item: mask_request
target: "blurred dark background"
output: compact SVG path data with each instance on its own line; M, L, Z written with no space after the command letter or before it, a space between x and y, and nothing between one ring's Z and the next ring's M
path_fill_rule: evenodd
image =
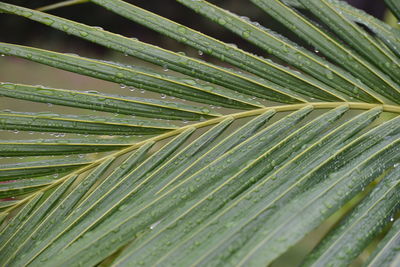
M51 48L63 51L76 52L78 46L80 51L89 49L94 54L103 54L107 52L104 48L52 29L46 26L16 16L1 14L0 19L0 41L13 43L35 45L46 44L46 48ZM175 42L137 24L129 21L91 3L87 3L74 6L61 8L50 13L94 26L100 26L110 31L137 38L143 41L159 45L163 47L177 51L187 50L182 45ZM227 42L236 44L243 48L258 52L258 50L218 25L196 14L173 0L127 0L129 2L188 26ZM286 32L283 28L248 0L212 0L209 1L243 16L247 16L267 27L280 32ZM348 0L349 3L379 18L383 17L385 10L384 0ZM8 0L4 2L31 8L37 8L59 2L54 0ZM299 41L296 37L289 34L288 38Z

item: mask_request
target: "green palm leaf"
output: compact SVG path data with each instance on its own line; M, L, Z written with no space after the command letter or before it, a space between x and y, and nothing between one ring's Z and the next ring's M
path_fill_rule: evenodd
M400 245L400 233L399 224L398 220L393 225L393 227L380 243L378 247L370 257L368 262L365 266L395 266L399 263L400 257L399 259L398 249Z
M389 7L395 16L399 19L400 19L400 4L394 0L385 0L386 3Z
M49 88L41 86L36 86L8 83L0 84L0 95L18 99L62 105L114 113L119 114L133 115L152 118L160 118L182 120L198 120L202 117L208 118L215 117L222 115L212 110L192 106L181 103L177 103L152 99L103 94L96 91L78 91L61 89Z
M298 35L303 38L322 53L360 79L365 83L376 90L381 95L386 96L390 99L395 99L399 97L399 86L394 84L392 88L384 86L384 84L393 84L388 77L378 69L367 62L360 55L341 44L340 40L336 40L325 33L318 27L293 10L287 7L279 0L273 1L253 0L257 5L283 23ZM380 61L386 63L394 61L398 63L398 59L393 55L394 59L388 58ZM308 7L312 4L304 3L304 7ZM353 39L357 40L360 38L356 36ZM347 23L352 25L352 22L346 21ZM354 44L354 47L358 47L358 44ZM322 9L326 10L329 9L325 7ZM386 52L385 55L392 55ZM310 7L310 11L315 10ZM365 48L360 48L363 52ZM394 74L395 78L399 74ZM343 25L343 22L337 22ZM339 12L335 8L335 12ZM296 25L293 29L292 25ZM390 67L393 65L389 63Z
M234 14L203 1L191 1L181 0L182 3L189 7L199 11L202 14L217 22L224 18L228 21L222 24L223 26L263 49L267 52L274 55L325 83L333 87L335 93L340 95L344 94L354 97L357 95L363 95L362 91L364 91L364 97L367 97L366 101L373 101L370 96L365 95L369 90L363 85L353 83L355 79L350 77L346 72L334 65L310 52L276 33L252 23ZM362 89L361 92L358 88Z
M390 219L387 216L393 213L393 209L395 209L398 201L396 195L398 191L399 183L399 177L400 173L398 168L395 168L390 174L386 176L370 194L358 205L356 209L343 220L338 228L335 229L325 238L323 243L310 255L308 260L304 265L323 265L329 262L340 265L350 264L352 259L362 251L367 243L365 240L372 240L375 235L380 232Z
M399 56L400 50L399 44L397 40L400 38L400 31L383 22L368 14L349 5L344 2L338 1L332 1L332 4L334 4L335 8L344 13L347 18L353 21L361 24L369 28L375 34L395 53Z
M310 253L302 255L304 266L342 266L351 264L361 254L370 253L367 266L389 266L398 263L400 188L400 87L398 30L344 3L334 0L251 0L258 6L323 54L325 58L262 26L205 1L176 0L180 3L226 28L280 60L275 62L216 39L121 0L64 1L40 9L43 11L86 2L100 6L232 65L235 69L171 51L108 31L39 11L0 2L0 12L17 15L136 58L175 71L167 74L154 68L126 64L9 43L0 42L0 53L83 75L172 97L160 100L152 94L146 97L134 97L104 92L62 89L3 81L0 85L0 96L18 101L54 104L57 111L53 113L30 110L28 105L23 109L0 111L0 129L34 133L53 133L54 138L21 137L17 140L1 137L0 155L4 157L0 163L0 266L204 266L263 266L276 262L320 226L329 225L330 229ZM395 1L387 1L390 8L396 13Z

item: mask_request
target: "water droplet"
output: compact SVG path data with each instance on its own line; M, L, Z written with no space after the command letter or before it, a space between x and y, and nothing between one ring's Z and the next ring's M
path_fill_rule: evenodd
M162 99L166 98L166 95L165 94L161 94L160 96Z
M155 224L150 225L150 229L152 230L156 228L155 227L161 222L161 220L154 223Z
M80 31L79 33L82 37L86 37L88 34L88 33L84 31Z
M46 18L43 19L43 23L49 26L53 24L54 22L55 21L51 19L46 17Z
M22 15L25 17L31 17L32 16L32 12L27 11L23 11Z
M210 110L206 108L202 108L201 111L206 114L210 113Z
M228 43L228 47L238 48L238 46L236 44L232 43Z
M196 85L196 81L194 80L193 80L186 79L182 81L185 83L191 85Z
M88 90L83 92L93 94L99 94L99 92L95 90Z
M203 55L203 51L199 50L198 49L198 53L201 57Z
M225 25L226 23L226 22L223 18L219 18L218 21L219 24L221 25Z
M326 76L328 79L333 79L334 76L333 75L332 71L328 69L325 70Z
M246 31L248 30L244 31L243 30L242 35L245 39L246 38L250 37L250 31Z
M181 27L178 29L179 33L184 34L186 33L186 29L183 27Z

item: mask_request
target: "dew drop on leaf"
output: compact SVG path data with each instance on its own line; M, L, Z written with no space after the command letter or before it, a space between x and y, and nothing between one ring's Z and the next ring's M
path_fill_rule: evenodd
M88 34L88 33L84 31L80 31L79 33L82 37L86 37Z

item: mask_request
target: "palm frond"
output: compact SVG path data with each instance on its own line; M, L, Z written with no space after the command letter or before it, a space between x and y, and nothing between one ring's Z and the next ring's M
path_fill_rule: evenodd
M255 55L242 50L232 45L224 43L180 24L176 23L150 12L122 1L112 0L114 1L91 1L97 4L101 5L120 15L157 31L181 42L191 46L203 52L251 73L253 73L282 87L287 88L295 92L303 94L313 98L317 97L322 100L329 100L331 101L341 99L330 93L326 85L313 78L275 63L272 61Z
M378 247L370 258L366 266L372 267L373 266L396 266L399 262L399 258L398 249L400 245L400 231L399 227L400 223L397 220L393 225L392 229L389 232L380 243Z
M85 3L90 1L88 0L65 0L67 1L60 2L58 3L45 6L42 7L37 9L37 10L42 11L47 11L56 9L68 6L70 6Z
M198 10L203 15L208 17L216 22L223 18L227 21L223 26L263 49L267 52L279 58L314 77L319 80L333 87L334 92L340 96L347 95L347 102L350 97L357 98L357 95L362 95L358 88L365 92L364 101L369 102L374 102L368 94L371 90L367 88L363 85L354 83L354 78L342 69L321 58L284 37L268 29L262 27L234 14L203 1L197 1L183 0L178 2L180 2L193 9ZM380 81L380 86L384 86L385 81ZM394 89L389 87L384 87L390 91Z
M103 138L99 137L95 138L83 137L85 138L64 139L66 138L46 139L22 140L0 140L0 152L2 156L9 157L40 156L68 155L73 154L95 153L116 150L125 148L137 142L137 139L127 138L124 137L120 138Z
M202 117L209 118L222 115L213 110L187 105L183 103L178 103L153 99L113 95L103 94L96 91L81 91L50 88L41 86L37 86L8 83L2 83L0 86L1 90L0 95L18 99L28 100L36 102L41 102L87 109L108 112L116 114L120 114L133 115L142 117L168 119L171 120L198 120Z
M303 255L305 266L349 265L368 247L373 249L366 266L388 266L398 263L400 188L400 87L398 30L342 2L334 0L250 0L318 51L314 52L259 24L205 1L177 0L181 4L208 18L279 59L279 63L234 46L121 0L90 0L95 4L232 65L235 69L164 49L157 46L43 12L0 2L0 11L24 17L88 41L153 64L155 68L147 68L10 43L0 43L0 53L99 79L173 97L169 100L152 97L135 97L103 92L53 88L5 81L0 84L0 96L21 101L53 104L66 109L61 114L28 110L0 111L0 129L26 132L57 133L56 138L0 139L0 153L4 158L0 167L0 266L184 266L188 265L227 266L264 266L272 263L320 226L336 218L330 230L308 255ZM88 1L66 1L40 9L47 10ZM159 70L159 66L175 71L167 74ZM387 1L395 14L396 3ZM96 111L102 114L88 115L87 111ZM379 245L373 245L385 234Z
M0 119L2 123L0 129L11 130L37 131L52 132L78 133L83 134L100 134L123 135L157 134L176 128L174 125L148 120L139 120L135 118L114 118L95 116L64 115L48 113L27 113L7 111L9 112L0 113Z
M92 160L88 159L85 160L77 158L73 158L71 159L64 159L48 160L44 162L40 161L27 162L21 163L0 165L1 174L0 175L0 180L2 181L17 180L27 178L35 177L39 177L42 175L46 175L53 174L66 171L90 164Z
M369 89L366 92L373 96L384 96L390 99L398 99L400 92L397 84L396 84L379 69L384 62L389 67L394 77L399 76L395 68L393 71L391 62L397 66L399 62L395 56L383 59L371 58L371 62L383 62L378 66L374 66L361 57L360 52L380 54L374 50L367 52L365 47L361 47L356 43L352 44L351 40L358 40L362 38L355 33L361 31L360 28L343 16L340 16L343 21L337 18L340 11L334 8L330 3L326 2L326 6L316 8L310 3L303 3L306 8L311 12L322 9L325 10L334 10L325 14L319 14L320 18L328 16L324 22L331 21L335 21L342 26L341 31L345 28L349 30L348 36L352 36L350 41L345 39L351 47L359 47L359 52L355 52L346 46L339 40L330 36L324 32L322 28L315 25L312 21L308 20L295 11L286 6L278 0L273 1L257 0L252 0L258 5L275 18L281 22L298 35L310 43L313 47L333 61L338 64L358 78L370 87L375 89ZM381 46L374 43L367 45L373 49L377 46L381 51ZM362 31L366 39L370 40L371 38L366 32ZM390 56L390 54L378 51L386 56ZM329 27L338 27L330 23Z
M389 7L393 13L397 18L398 19L400 20L400 4L394 0L385 0L386 3Z
M304 265L323 265L328 262L340 265L345 265L350 264L353 258L360 254L367 244L371 240L377 235L392 217L388 217L396 207L398 200L396 196L398 192L400 171L398 167L395 168L386 176L382 180L364 200L358 205L354 211L341 221L340 225L332 231L307 259Z
M54 67L121 84L147 90L166 94L184 99L215 105L233 108L241 108L262 107L262 105L252 100L250 96L246 96L226 89L198 84L193 80L189 80L170 76L152 71L130 66L126 66L119 64L81 57L76 55L58 53L35 48L11 44L0 43L0 53L10 55L17 56Z
M400 44L395 40L400 38L400 31L383 22L368 14L351 6L344 2L338 1L332 1L332 3L339 12L341 11L347 18L353 21L361 24L367 27L382 41L398 56L400 55Z

